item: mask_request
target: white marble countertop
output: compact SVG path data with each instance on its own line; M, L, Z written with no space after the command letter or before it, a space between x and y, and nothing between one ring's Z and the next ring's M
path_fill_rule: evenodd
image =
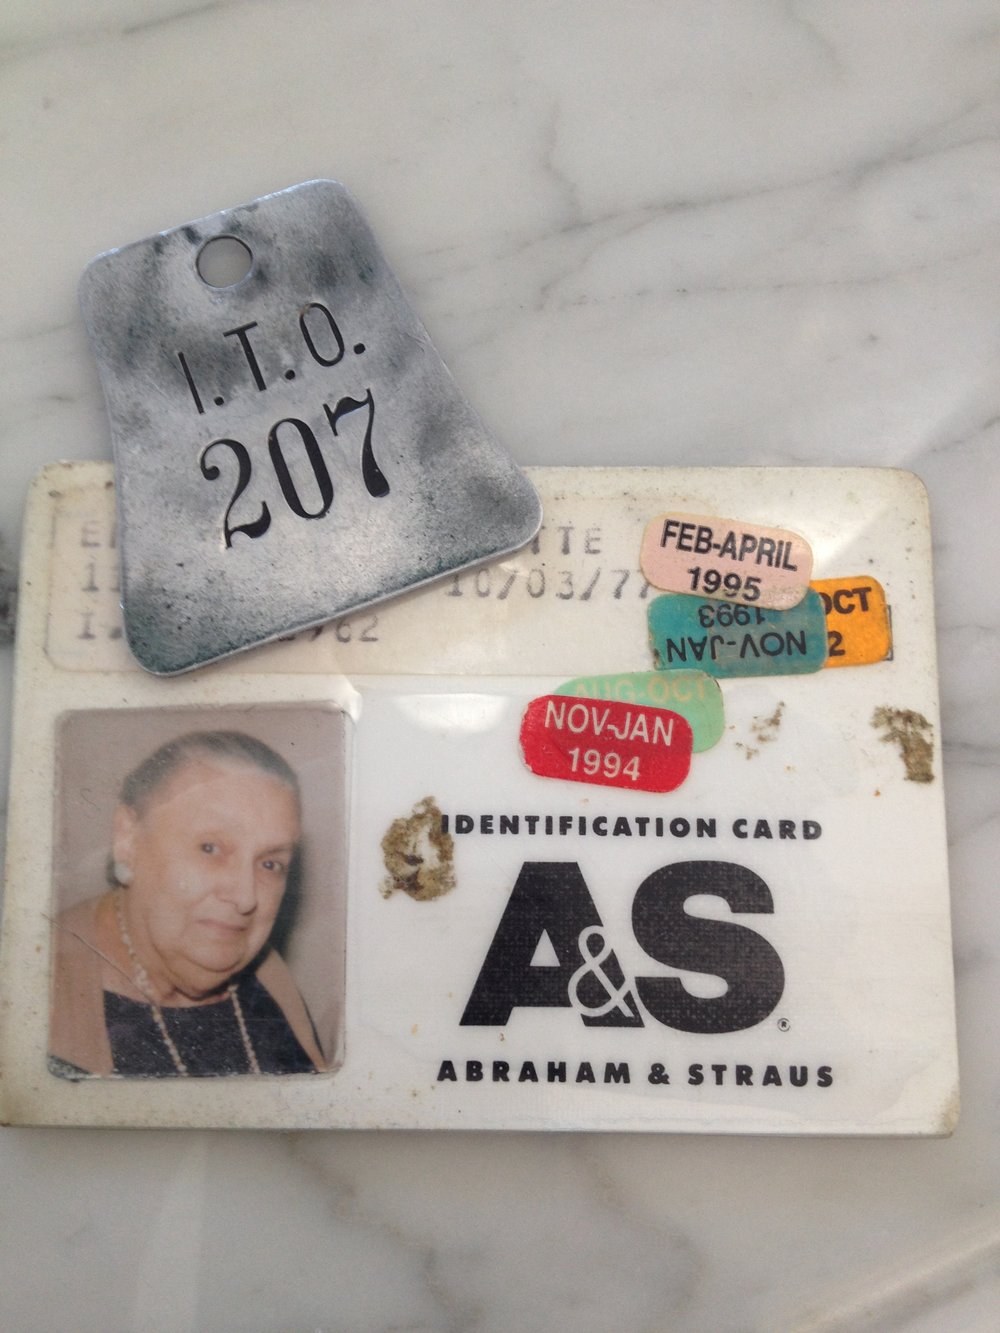
M54 458L109 457L108 423L76 304L77 277L94 253L313 176L338 177L356 193L435 342L470 399L522 464L870 464L914 469L930 488L933 522L964 1110L952 1140L885 1142L566 1135L3 1131L0 1142L6 1225L0 1260L0 1325L17 1330L609 1329L994 1329L1000 1293L997 833L998 683L996 488L1000 475L1000 0L783 0L601 4L438 0L350 5L333 0L7 0L0 23L3 280L0 374L0 529L12 567L28 478ZM10 648L3 649L0 737L8 751Z

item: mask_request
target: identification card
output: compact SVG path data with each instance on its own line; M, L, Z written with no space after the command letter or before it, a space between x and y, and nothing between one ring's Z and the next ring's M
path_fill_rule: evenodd
M949 1134L959 1106L928 516L921 483L898 471L736 469L532 469L546 523L522 551L183 677L161 680L139 669L122 633L112 469L93 463L49 467L35 486L27 518L19 628L0 1024L0 1094L6 1122L83 1125L583 1129L835 1135ZM797 534L811 551L810 590L787 609L652 587L641 571L644 532L672 515L725 516L725 532Z

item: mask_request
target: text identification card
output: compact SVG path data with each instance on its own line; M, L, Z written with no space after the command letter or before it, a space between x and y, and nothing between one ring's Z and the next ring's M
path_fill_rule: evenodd
M533 470L547 522L526 550L379 607L172 681L139 670L121 636L110 467L89 464L48 468L35 487L26 529L2 969L0 1080L4 1119L16 1123L191 1126L584 1128L787 1134L948 1134L958 1111L949 913L926 502L918 481L897 471L800 472L757 470ZM816 576L800 604L783 610L657 590L639 572L643 534L656 516L722 514L808 540ZM726 674L690 657L692 642L752 638L762 661L808 655L768 647L799 642L806 603L822 648L871 615L845 669ZM651 638L659 597L682 607Z

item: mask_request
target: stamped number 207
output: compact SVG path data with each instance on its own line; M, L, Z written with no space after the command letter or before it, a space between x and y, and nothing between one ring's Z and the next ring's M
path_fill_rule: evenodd
M310 426L300 419L289 417L274 423L268 434L268 451L271 464L282 495L290 510L299 517L312 520L324 518L330 510L334 497L334 485L320 444ZM271 514L267 501L261 501L257 517L245 523L231 523L233 508L251 482L252 466L249 452L243 442L230 438L218 438L207 445L200 458L201 473L212 482L220 477L220 468L209 456L219 448L228 449L236 461L237 474L234 488L223 518L223 531L226 548L232 548L234 535L241 533L250 539L262 536L271 526ZM323 407L332 435L338 437L338 426L343 417L362 409L368 410L361 457L361 470L366 489L372 497L380 498L389 493L389 484L375 460L372 444L375 404L370 387L364 398L342 397L333 408L324 403ZM303 500L285 455L285 445L303 448L318 491L312 509Z

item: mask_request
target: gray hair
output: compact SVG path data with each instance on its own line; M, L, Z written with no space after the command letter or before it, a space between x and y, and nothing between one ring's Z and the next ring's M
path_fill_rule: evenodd
M221 760L249 765L277 779L290 789L298 803L300 799L299 780L293 769L280 755L260 740L241 732L220 730L187 733L164 744L144 760L124 779L120 797L122 803L141 814L147 809L151 799L170 778L187 764L198 759Z

